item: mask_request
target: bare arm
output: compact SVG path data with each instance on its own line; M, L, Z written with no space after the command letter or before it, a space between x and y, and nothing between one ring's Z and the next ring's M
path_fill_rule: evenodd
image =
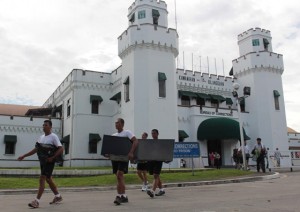
M132 160L134 159L134 153L138 145L138 141L135 136L131 139L132 143L132 146L130 151L128 155L129 159Z
M49 162L53 162L54 159L63 153L64 150L62 146L59 146L57 150L53 156L48 158L47 161Z
M37 149L35 148L33 149L29 152L19 157L18 158L19 161L23 160L24 158L32 155L36 153L37 151Z

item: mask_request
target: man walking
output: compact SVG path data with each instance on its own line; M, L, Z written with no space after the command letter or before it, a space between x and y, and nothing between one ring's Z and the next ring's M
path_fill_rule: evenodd
M147 171L147 161L138 161L137 164L137 174L142 181L143 183L142 187L142 191L146 191L148 190L148 186ZM148 135L145 131L142 135L142 139L147 139Z
M32 155L37 153L40 163L41 175L40 175L38 192L36 198L32 202L28 204L29 207L34 208L38 208L39 206L40 200L44 191L45 187L45 181L49 184L50 189L51 189L55 196L50 204L54 204L62 201L62 197L59 193L55 184L52 178L52 174L55 164L55 159L63 153L63 148L61 143L57 135L51 132L52 124L51 120L45 120L43 126L44 135L39 138L34 149L18 158L19 161L23 160L24 158Z
M123 119L120 118L119 117L115 123L115 126L117 130L117 133L113 134L113 136L125 137L129 138L132 143L132 146L128 154L128 155L123 158L120 156L114 157L114 155L110 155L110 157L112 164L113 174L115 174L117 179L117 195L114 201L115 204L118 205L128 202L128 198L125 192L125 185L124 174L128 174L128 170L129 160L134 160L134 153L137 147L138 143L138 141L135 136L131 131L123 129L125 122Z
M261 143L261 138L257 138L257 144L255 145L253 150L252 151L256 157L257 159L257 172L259 172L261 168L264 174L265 172L265 158L266 150L265 146Z
M162 167L163 162L161 161L148 161L148 168L149 174L154 176L153 184L152 189L147 191L147 193L152 199L154 196L161 196L165 194L165 192L162 186L162 181L161 183L160 175ZM159 133L157 129L153 129L151 133L152 134L152 138L155 140L158 140L158 137ZM159 190L156 194L155 192L156 188L159 188ZM155 142L157 141L153 141Z

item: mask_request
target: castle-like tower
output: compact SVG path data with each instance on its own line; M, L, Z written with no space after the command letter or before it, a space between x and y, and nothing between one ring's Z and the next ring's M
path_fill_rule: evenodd
M122 95L121 116L125 118L126 122L126 128L132 129L139 138L144 131L150 133L150 129L157 128L160 133L160 138L171 138L178 139L177 102L177 92L175 80L176 71L175 59L178 54L178 35L176 30L168 28L167 9L167 5L164 1L150 0L137 0L128 8L128 19L129 27L118 37L118 54L122 61L122 77L124 88Z
M244 86L248 86L251 87L251 95L245 99L245 111L250 113L242 116L243 119L246 115L252 142L255 143L257 137L261 137L264 144L272 150L277 147L282 150L288 150L288 139L286 131L286 118L283 91L282 80L281 76L284 70L283 62L283 58L281 54L274 53L272 50L272 39L270 31L258 28L254 28L244 32L238 36L238 41L240 57L234 60L233 61L233 74L237 79L241 86L239 93L241 97Z

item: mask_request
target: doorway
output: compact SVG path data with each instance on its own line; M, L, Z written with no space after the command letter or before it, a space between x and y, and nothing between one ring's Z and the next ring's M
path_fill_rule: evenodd
M220 154L221 156L220 160L219 162L222 167L223 162L222 164L222 144L221 140L207 140L207 145L208 155L212 152L216 153L214 152L216 152ZM207 160L209 161L209 166L211 166L210 161L211 160Z

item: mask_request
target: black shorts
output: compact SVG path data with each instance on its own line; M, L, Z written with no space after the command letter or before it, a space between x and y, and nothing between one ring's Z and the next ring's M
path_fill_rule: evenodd
M129 163L127 160L126 162L122 161L111 161L112 163L113 174L115 174L118 172L116 171L121 171L125 174L129 173L128 172L128 167Z
M48 163L45 161L40 161L40 163L41 175L46 176L48 178L50 178L52 175L54 169L55 163Z
M148 161L148 170L150 175L157 174L158 176L161 172L163 162L161 161Z
M146 171L148 170L148 166L147 162L138 162L137 165L137 170Z

